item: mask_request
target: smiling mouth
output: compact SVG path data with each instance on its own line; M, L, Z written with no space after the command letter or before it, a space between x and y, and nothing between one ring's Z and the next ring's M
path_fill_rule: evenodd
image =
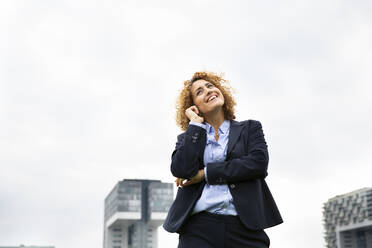
M213 95L206 101L209 102L217 98L217 96L215 95Z

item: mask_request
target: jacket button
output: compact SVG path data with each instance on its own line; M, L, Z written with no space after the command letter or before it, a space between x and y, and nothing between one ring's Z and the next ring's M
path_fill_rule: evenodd
M230 188L233 189L235 188L235 184L230 184Z

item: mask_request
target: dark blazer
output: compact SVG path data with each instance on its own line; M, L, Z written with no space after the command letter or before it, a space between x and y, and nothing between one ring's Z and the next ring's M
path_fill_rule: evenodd
M242 222L248 229L257 230L267 228L282 223L283 221L274 200L264 179L268 175L267 170L269 158L267 147L261 125L260 121L250 120L239 122L231 120L227 153L225 162L208 163L207 168L207 175L209 184L228 184L233 200L235 208ZM189 125L186 131L178 136L175 149L172 154L171 171L175 177L188 179L197 174L197 171L204 168L203 158L206 142L206 130L196 125ZM206 182L203 180L202 182L180 188L178 190L176 198L171 206L163 226L168 232L179 232L183 224L189 217L197 201L201 195L203 189Z

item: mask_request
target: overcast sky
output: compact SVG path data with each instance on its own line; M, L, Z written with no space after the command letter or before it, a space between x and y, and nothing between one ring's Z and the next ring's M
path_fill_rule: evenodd
M295 1L140 0L2 0L0 6L0 245L53 245L58 248L103 247L103 200L118 181L127 178L159 179L165 182L174 182L169 169L171 153L180 130L175 123L175 100L184 80L190 78L194 71L205 70L223 73L236 91L237 107L237 120L254 119L261 121L270 153L268 184L284 219L284 224L267 230L274 248L308 248L323 247L322 204L335 195L371 186L372 136L372 1L299 0ZM177 246L178 236L159 229L159 248L172 248Z

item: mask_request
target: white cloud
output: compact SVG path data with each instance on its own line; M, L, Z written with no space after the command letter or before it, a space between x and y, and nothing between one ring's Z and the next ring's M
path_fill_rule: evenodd
M157 178L169 182L173 181L169 169L169 159L179 130L174 121L174 102L183 80L190 78L193 71L203 69L224 72L237 92L237 115L239 120L253 118L262 122L270 150L270 168L267 180L284 218L285 224L268 230L274 247L317 247L323 244L321 206L329 197L369 185L371 136L369 114L372 109L371 90L372 20L367 10L369 2L350 3L335 1L260 2L234 1L190 1L181 3L172 1L2 1L0 5L0 147L0 164L3 171L0 176L0 245L37 244L49 244L59 247L102 246L103 200L116 182L124 178ZM160 247L175 247L178 237L159 230Z

